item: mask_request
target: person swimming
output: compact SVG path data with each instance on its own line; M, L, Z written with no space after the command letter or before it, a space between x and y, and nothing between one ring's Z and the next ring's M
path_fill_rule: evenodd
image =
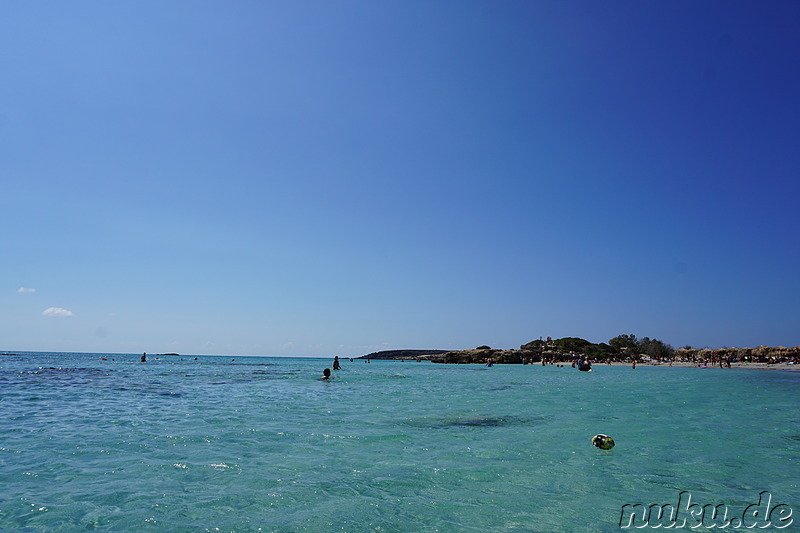
M325 368L323 372L323 376L318 380L328 380L332 379L331 376L331 371L329 368Z

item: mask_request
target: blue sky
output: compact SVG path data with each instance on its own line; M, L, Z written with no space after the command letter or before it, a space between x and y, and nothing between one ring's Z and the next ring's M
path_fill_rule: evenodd
M624 332L654 337L677 346L800 345L800 148L800 6L797 2L349 1L277 1L5 2L0 17L0 251L0 349L253 355L358 356L380 349L515 347L541 336L579 336L599 343Z

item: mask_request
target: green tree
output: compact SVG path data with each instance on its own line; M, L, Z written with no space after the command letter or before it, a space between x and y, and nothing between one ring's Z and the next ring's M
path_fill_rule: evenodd
M587 347L592 345L592 343L586 340L581 338L568 337L566 338L556 339L553 343L557 349L562 351L584 353L584 351Z
M650 339L649 337L645 337L637 343L637 353L645 354L651 357L663 358L673 356L674 350L672 346L657 339Z
M631 349L637 347L637 337L633 334L622 334L609 340L608 344L609 344L611 348L618 352L626 351L624 349Z
M613 351L609 345L605 343L601 343L599 344L592 344L588 345L583 349L583 353L592 359L597 360L603 360L607 359L611 357Z

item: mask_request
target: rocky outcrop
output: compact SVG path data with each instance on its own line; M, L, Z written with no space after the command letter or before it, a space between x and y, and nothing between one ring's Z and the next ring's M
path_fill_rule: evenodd
M428 357L433 362L451 364L486 364L489 360L499 364L522 364L523 350L503 350L481 347L472 350L454 351Z
M387 350L385 351L374 352L360 357L358 359L411 359L428 359L433 356L449 352L446 350Z
M490 361L499 364L518 364L539 362L560 363L575 361L582 356L595 360L599 356L607 356L607 352L602 347L608 348L606 344L596 345L583 339L570 337L568 338L543 341L537 340L523 345L518 349L494 349L486 345L480 346L474 349L448 352L441 355L428 357L432 362L450 364L485 364Z
M506 349L477 348L468 350L447 352L441 355L428 357L432 362L450 364L485 364L491 361L497 364L519 364L545 361L562 363L576 360L583 354L552 349L548 350Z

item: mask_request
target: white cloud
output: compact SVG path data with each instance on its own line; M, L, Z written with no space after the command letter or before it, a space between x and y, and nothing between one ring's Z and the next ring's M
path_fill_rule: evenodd
M72 312L66 309L55 307L49 307L41 313L45 316L58 317L67 317L74 316Z
M32 288L20 287L17 292L20 293L31 293L36 292L36 288Z

